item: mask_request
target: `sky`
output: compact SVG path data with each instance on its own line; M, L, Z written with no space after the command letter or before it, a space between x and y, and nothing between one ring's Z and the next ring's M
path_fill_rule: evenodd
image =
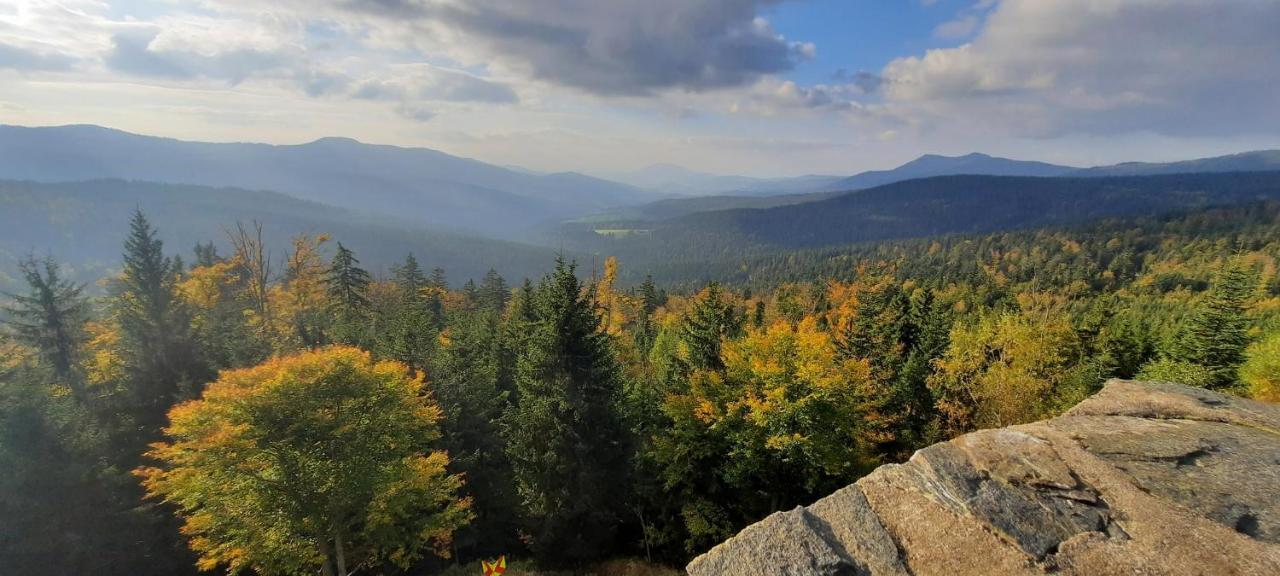
M761 176L851 173L894 166L925 153L956 154L975 152L1083 166L1134 160L1165 161L1280 147L1280 33L1280 2L1271 0L601 0L0 0L0 123L27 125L96 124L144 134L203 141L245 141L293 144L328 136L351 137L364 142L427 147L492 163L545 171L572 170L607 175L665 163L715 173Z

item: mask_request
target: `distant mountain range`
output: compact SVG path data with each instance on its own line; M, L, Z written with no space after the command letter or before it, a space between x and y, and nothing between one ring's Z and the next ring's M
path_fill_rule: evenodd
M500 167L427 149L365 144L345 138L326 138L305 144L276 146L263 144L191 142L138 135L95 126L36 127L0 126L0 179L63 182L110 178L274 191L300 198L398 219L402 221L476 232L492 237L523 238L534 225L664 197L660 194L576 173L539 174Z
M491 267L513 280L538 276L554 262L555 250L510 242L472 237L387 222L383 219L271 192L116 180L97 180L84 182L50 183L0 181L0 291L18 288L16 261L30 253L40 258L48 253L64 263L77 279L91 282L119 268L123 242L133 210L142 209L157 229L168 254L180 254L189 261L196 242L212 242L227 248L227 229L234 229L237 222L262 222L264 237L278 268L292 238L299 233L326 234L354 250L362 265L376 274L382 274L412 251L425 267L443 267L455 283L482 276Z
M1110 166L1090 168L1077 171L1071 175L1094 176L1152 175L1181 173L1240 172L1267 171L1280 170L1280 150L1261 150L1216 157L1165 163L1153 163L1131 162Z
M650 234L635 237L633 244L650 243L643 249L670 258L677 250L719 253L751 247L786 249L960 233L978 233L1078 223L1105 217L1147 215L1267 200L1280 200L1280 172L1225 172L1113 177L1035 177L960 175L914 179L832 196L820 200L761 209L737 209L700 212L654 224ZM626 248L613 241L606 249Z
M979 153L952 157L928 154L890 170L864 172L838 181L832 184L834 190L853 190L869 188L906 180L937 176L956 175L1026 176L1049 177L1063 176L1072 173L1076 168L1033 161L1012 160Z
M552 257L552 250L508 241L539 242L547 246L622 255L640 265L665 259L734 257L744 250L778 250L884 239L1055 225L1108 216L1147 214L1280 197L1280 151L1262 151L1164 164L1130 163L1084 169L975 154L954 157L926 155L891 170L865 172L849 177L824 176L772 179L712 175L663 165L625 175L625 184L572 172L548 174L492 165L427 149L364 144L344 138L327 138L300 145L190 142L137 135L95 126L32 128L0 125L0 288L14 260L29 251L50 251L78 267L102 270L115 265L125 220L134 206L149 211L174 250L187 252L196 241L220 240L223 228L241 220L261 220L282 250L288 236L304 231L329 233L358 250L373 269L383 269L413 249L421 259L467 278L493 266L515 278L536 275ZM736 194L680 197L723 188Z
M696 213L737 209L763 209L821 201L850 191L867 189L903 181L940 176L969 175L1041 177L1090 177L1192 173L1243 172L1280 170L1280 150L1266 150L1209 158L1167 163L1128 163L1092 168L1078 168L1033 161L1014 160L975 153L959 156L925 155L891 170L868 171L846 178L808 176L791 179L755 180L756 187L750 192L727 193L693 198L671 198L640 205L610 210L594 216L584 221L635 220L655 221L676 218ZM771 193L767 186L771 183L777 186ZM680 172L673 170L666 173L674 175Z

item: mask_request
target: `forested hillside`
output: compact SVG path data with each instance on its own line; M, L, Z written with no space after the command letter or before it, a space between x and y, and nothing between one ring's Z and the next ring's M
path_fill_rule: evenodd
M554 259L554 250L442 231L436 227L345 210L269 192L111 180L55 184L0 181L0 290L14 290L20 282L14 266L24 256L54 254L68 267L63 272L75 279L91 282L119 268L119 244L124 240L130 215L139 208L168 224L161 232L161 239L176 250L188 251L198 242L210 242L229 248L229 231L235 231L238 222L250 227L256 221L262 224L266 248L278 259L289 247L290 238L301 233L326 233L342 238L345 244L365 254L367 268L381 275L411 251L424 255L424 265L451 269L460 281L482 277L490 267L514 277L534 276L549 268Z
M567 226L562 229L570 246L603 254L613 254L664 281L709 281L721 278L707 271L721 262L742 265L757 257L774 254L787 259L794 249L953 234L970 234L1082 223L1106 217L1148 215L1280 198L1280 172L1232 173L1103 178L1030 178L982 176L951 176L913 180L834 196L822 200L761 209L743 209L701 212L667 221L622 223L644 229L643 234L605 236L593 230L620 224L596 223Z
M6 303L0 388L0 491L0 553L19 574L188 573L199 567L245 567L261 573L338 572L338 567L430 574L454 561L508 555L548 567L579 567L624 554L677 564L770 513L807 503L931 442L973 429L1036 420L1076 403L1111 376L1171 380L1265 399L1280 400L1280 203L1251 203L1179 214L984 235L959 235L719 261L706 268L724 283L622 285L626 262L610 259L594 274L561 259L540 279L509 282L496 273L451 290L445 270L427 271L417 258L407 258L385 279L375 279L344 237L297 236L289 249L268 260L255 233L236 235L229 249L172 247L140 212L122 230L120 272L106 278L107 295L92 298L52 259L35 258L6 271L24 283Z

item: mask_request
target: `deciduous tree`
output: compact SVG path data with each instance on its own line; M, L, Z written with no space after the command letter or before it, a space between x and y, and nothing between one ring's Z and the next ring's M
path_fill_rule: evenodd
M341 576L387 562L406 568L426 546L446 555L452 532L470 520L469 501L457 499L461 478L447 473L448 455L434 449L441 412L426 393L424 381L396 361L375 362L369 353L352 348L334 347L278 358L253 368L227 371L201 397L172 409L166 442L156 443L147 455L160 465L137 469L150 496L176 504L202 569L252 570L260 574L322 573L328 576Z

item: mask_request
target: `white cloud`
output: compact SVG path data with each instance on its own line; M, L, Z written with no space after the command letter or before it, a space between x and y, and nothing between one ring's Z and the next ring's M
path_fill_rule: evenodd
M376 100L426 100L456 102L480 102L498 104L516 103L519 97L510 86L458 71L425 64L415 64L395 67L388 74L363 81L356 86L352 94L356 98Z
M1280 53L1280 37L1275 28L1280 19L1280 2L1265 0L1225 0L1217 3L1191 0L1005 0L995 5L977 37L965 45L894 60L883 69L885 101L898 113L943 125L962 118L1019 135L1048 136L1071 132L1112 133L1139 130L1188 135L1214 135L1242 130L1280 130L1280 67L1271 65L1272 55Z
M968 14L959 18L944 23L937 26L933 32L934 36L939 38L948 39L964 38L972 35L980 23L979 16L972 14Z

